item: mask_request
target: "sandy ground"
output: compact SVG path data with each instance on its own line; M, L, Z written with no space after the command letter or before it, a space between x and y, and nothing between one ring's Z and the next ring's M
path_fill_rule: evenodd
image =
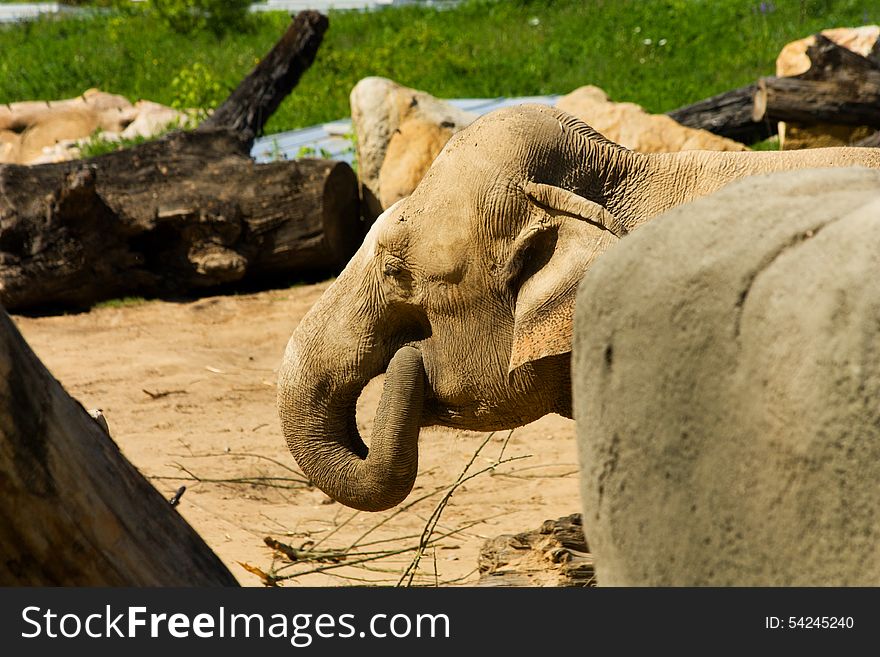
M261 585L261 578L243 567L242 563L280 576L297 575L280 583L286 586L330 586L397 582L414 557L414 548L439 502L486 439L486 434L431 428L422 430L420 470L414 490L401 508L374 514L352 511L304 484L282 436L275 406L277 368L291 331L329 284L321 283L245 295L214 297L183 303L151 301L120 307L100 307L87 313L44 317L13 317L27 341L68 392L87 408L102 408L122 453L169 499L182 484L188 486L178 508L243 585ZM434 542L421 559L414 583L424 585L475 584L479 550L486 538L538 528L543 520L578 512L577 462L572 421L549 415L525 427L492 436L475 459L468 473L487 470L456 488L433 531ZM345 567L331 560L288 563L263 543L268 535L291 546L320 552L347 551L348 556ZM368 437L381 388L378 378L366 388L358 404L358 424ZM486 470L496 463L506 442L503 459L517 459Z

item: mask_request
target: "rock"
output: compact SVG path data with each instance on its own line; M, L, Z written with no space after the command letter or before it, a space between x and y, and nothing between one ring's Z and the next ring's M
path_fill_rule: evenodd
M29 126L40 123L46 118L60 111L73 110L83 110L112 117L114 113L120 116L132 108L132 104L124 97L104 92L97 89L88 89L82 95L75 98L52 101L23 101L0 106L0 130L12 130L20 133ZM119 121L126 121L121 117Z
M477 117L427 93L402 86L387 78L369 77L362 80L353 88L350 98L353 124L357 139L358 172L368 219L373 219L395 202L411 193L451 136L471 123ZM612 103L600 88L587 86L574 91L559 102L560 108L579 117L614 141L643 152L662 152L684 150L747 150L744 145L703 131L684 127L665 115L651 115L633 103Z
M779 122L780 148L786 150L849 145L872 134L875 130L871 127L838 125L824 123L810 126ZM863 56L869 55L880 36L880 25L866 25L854 28L835 28L824 30L821 33L835 43ZM807 49L816 42L812 35L784 45L776 60L776 76L793 76L802 74L810 68L810 61L806 53Z
M468 125L477 117L427 93L402 86L391 80L379 77L369 77L357 82L350 95L352 119L357 141L358 172L368 219L373 219L397 200L409 195L450 137Z
M160 133L170 124L185 123L189 115L147 100L133 104L123 97L90 88L79 97L55 101L27 101L0 106L0 163L25 164L39 164L66 161L80 157L79 145L100 131L102 139L115 140L139 136L151 137Z
M149 138L167 130L169 126L178 126L183 127L190 123L192 114L188 112L184 112L147 100L138 100L134 106L136 113L134 119L121 131L120 136L124 139L133 139L139 137Z
M601 88L589 85L577 89L560 99L555 106L579 118L611 140L632 150L649 153L656 152L671 152L691 150L739 151L748 150L743 144L711 133L705 130L690 128L680 124L668 116L650 114L637 104L626 102L613 102Z
M880 586L880 357L880 291L873 276L880 268L880 171L855 168L791 171L742 179L705 198L679 206L639 228L596 261L579 286L573 344L572 381L586 531L600 586Z

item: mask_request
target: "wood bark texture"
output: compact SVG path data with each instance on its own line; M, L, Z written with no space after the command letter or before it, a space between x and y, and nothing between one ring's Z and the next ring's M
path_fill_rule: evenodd
M880 147L880 130L879 130L852 144L853 146L862 147L869 147L873 148Z
M777 122L764 120L757 121L753 119L754 96L758 87L753 84L719 94L690 105L682 107L667 113L671 118L688 127L703 129L748 145L761 141L777 133Z
M125 458L105 430L60 386L30 349L7 314L0 309L0 529L0 586L236 586L235 578L183 518Z
M321 160L286 161L256 165L235 133L222 130L175 134L161 140L87 160L29 167L9 164L0 168L0 301L9 311L50 306L86 306L102 299L131 295L189 295L225 284L276 277L283 278L294 273L339 271L356 250L363 236L356 175L346 163Z
M261 132L266 122L283 100L298 83L304 72L311 66L329 24L327 17L316 11L303 11L298 14L282 38L209 118L199 126L199 130L229 129L251 140Z

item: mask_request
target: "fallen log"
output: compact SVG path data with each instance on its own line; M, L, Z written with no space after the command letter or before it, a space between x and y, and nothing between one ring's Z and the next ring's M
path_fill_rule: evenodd
M159 492L127 461L105 430L68 394L39 361L6 313L0 309L0 510L0 586L236 586L236 580L206 544Z
M178 133L166 139L89 160L31 167L12 165L0 167L0 301L7 309L18 310L49 305L86 306L101 299L128 295L181 295L234 282L281 277L297 272L331 272L340 269L356 250L362 237L356 175L346 163L320 160L255 164L232 132Z
M753 99L757 86L753 84L719 94L693 104L669 112L666 114L682 125L706 130L718 135L746 144L754 144L776 134L778 129L775 121L753 120Z
M327 18L316 12L301 12L278 44L206 122L192 132L174 132L159 140L86 160L30 167L13 165L0 166L0 301L9 311L52 306L87 306L99 300L123 295L180 296L244 281L282 280L293 275L338 273L358 247L364 235L356 175L346 163L318 160L282 161L257 165L249 155L252 142L278 104L310 64L327 26Z
M478 564L480 575L478 587L532 587L536 586L589 587L596 585L593 561L584 536L581 514L573 514L567 517L545 521L539 529L512 535L503 535L486 541L481 549Z
M867 77L858 83L850 80L803 80L795 78L764 78L759 81L754 103L753 116L759 120L767 119L806 123L826 122L835 124L880 127L880 70L878 76L871 78Z
M817 33L814 44L806 50L811 63L809 70L800 75L788 77L763 77L758 82L752 113L753 120L787 121L810 124L823 122L832 124L880 127L880 67L873 61L838 45L823 35Z

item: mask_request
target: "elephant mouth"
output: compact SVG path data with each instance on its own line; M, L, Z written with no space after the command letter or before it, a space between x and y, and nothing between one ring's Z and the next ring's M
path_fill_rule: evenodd
M494 380L487 376L477 380L476 387L445 395L438 391L436 369L429 349L421 344L426 375L426 383L422 413L422 426L439 426L468 431L501 431L528 424L550 413L571 418L570 369L571 353L566 353L545 357L511 374L500 368Z

